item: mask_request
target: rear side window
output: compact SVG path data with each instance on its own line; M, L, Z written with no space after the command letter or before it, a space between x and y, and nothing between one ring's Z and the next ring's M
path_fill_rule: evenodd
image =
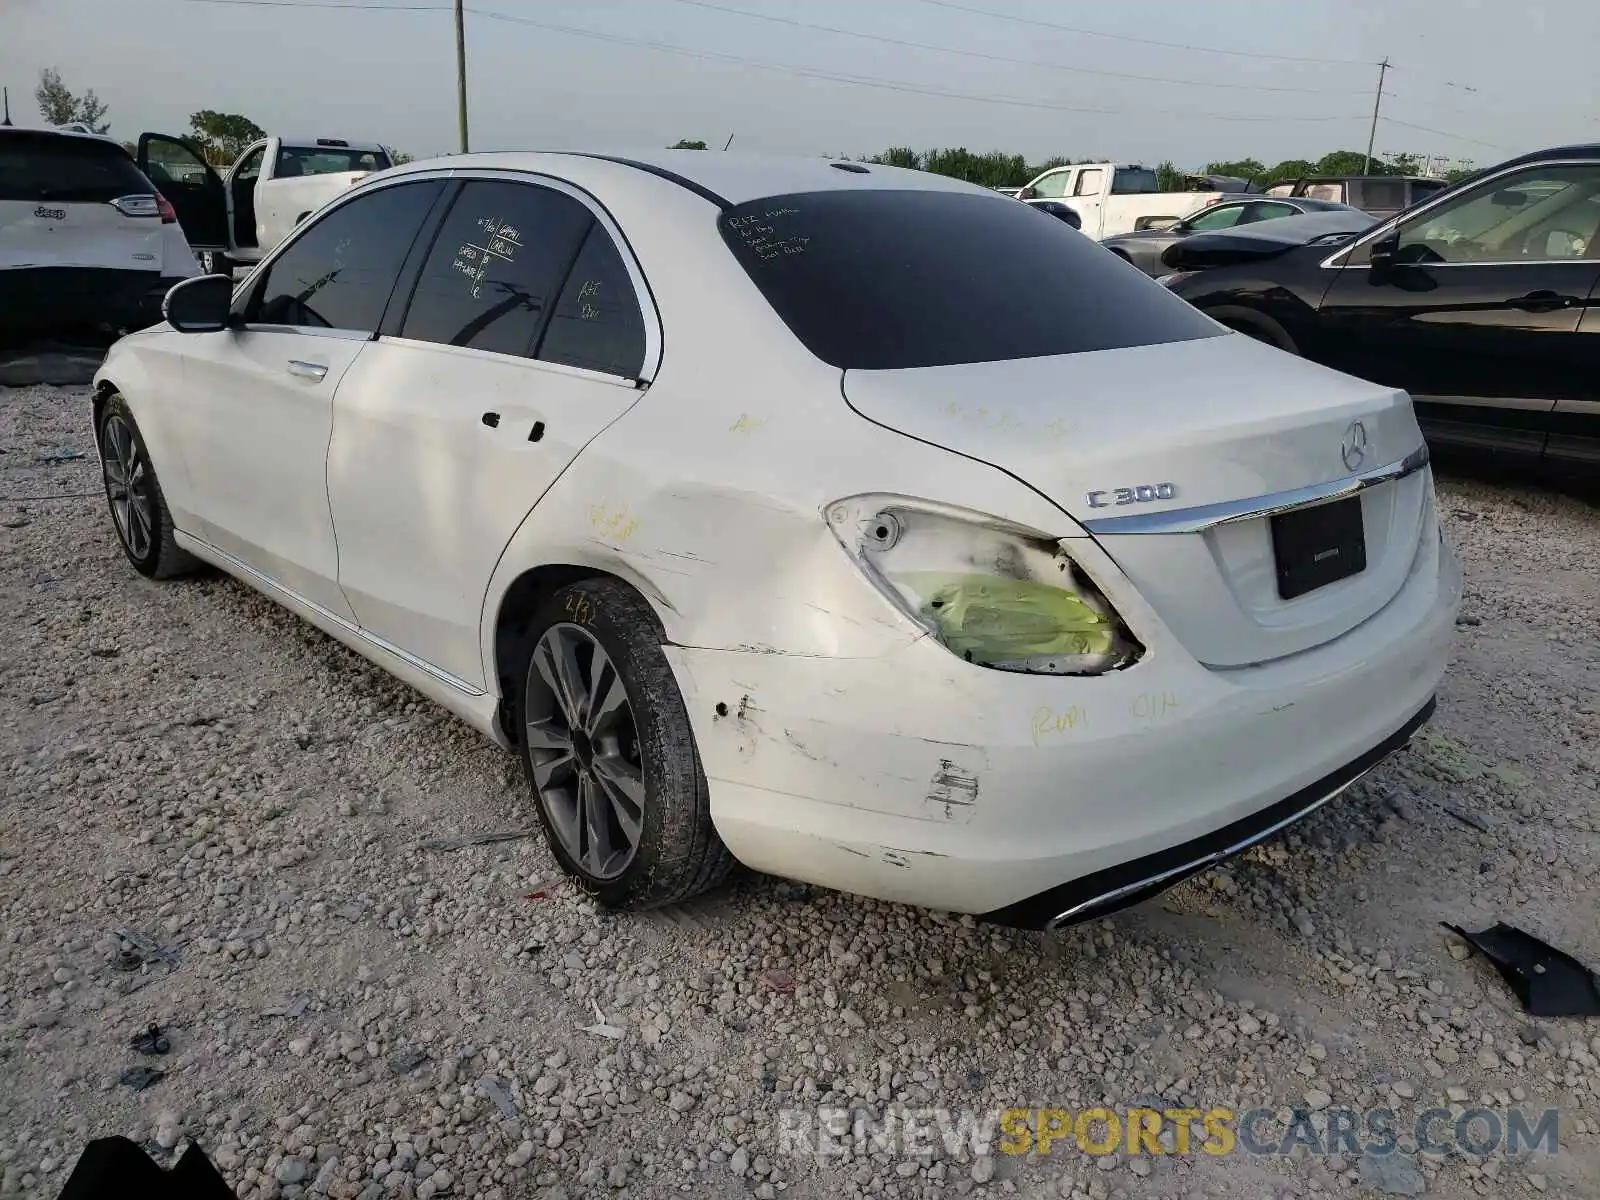
M1370 209L1399 209L1405 207L1406 186L1404 181L1368 180L1361 185L1363 207Z
M567 194L536 185L510 182L479 181L466 183L438 234L420 276L400 331L404 338L530 357L553 300L586 239L593 218L586 206Z
M723 240L773 308L810 352L833 366L849 369L900 369L1106 350L1216 336L1218 327L1188 304L1049 213L996 196L940 191L845 189L770 197L731 208L719 219Z
M154 194L154 189L124 149L116 143L85 137L70 137L40 133L0 130L0 201L104 202L132 194Z
M266 269L265 278L253 287L243 315L249 323L376 332L409 249L444 185L438 181L424 181L377 189L349 202L310 224Z
M644 323L632 282L610 235L597 221L591 227L555 308L537 355L540 359L627 378L638 378L642 370L645 347Z

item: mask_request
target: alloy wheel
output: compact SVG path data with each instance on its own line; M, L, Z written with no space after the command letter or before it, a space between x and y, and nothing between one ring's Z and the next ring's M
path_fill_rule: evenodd
M132 430L119 416L112 416L104 425L103 467L106 491L118 533L128 552L134 559L143 560L149 555L154 539L154 509L151 491L151 477L143 450Z
M526 689L525 733L536 793L565 853L595 880L609 880L621 875L635 857L643 829L645 794L642 760L631 700L614 663L590 631L571 623L557 623L545 631L534 648Z

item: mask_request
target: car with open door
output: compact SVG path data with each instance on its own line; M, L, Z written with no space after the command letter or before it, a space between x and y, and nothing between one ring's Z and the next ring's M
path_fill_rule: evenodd
M1164 252L1170 289L1217 319L1280 347L1351 374L1409 391L1424 432L1437 447L1489 453L1512 463L1592 476L1600 455L1600 144L1538 151L1491 168L1366 231L1331 244L1319 237L1286 238L1294 222L1185 239Z
M392 166L390 153L379 144L336 138L264 138L248 146L230 166L219 172L191 140L175 135L148 133L140 135L137 159L140 166L168 195L207 273L229 274L234 266L255 264L309 214L373 174Z
M1450 652L1461 574L1439 527L1427 452L1406 394L1288 356L1224 329L1061 222L979 186L922 172L826 160L663 150L633 158L577 153L467 155L395 168L313 214L238 287L215 275L179 284L165 300L169 326L119 341L97 376L92 411L112 521L133 570L160 579L206 561L260 590L517 753L552 853L582 889L614 908L672 903L711 885L733 862L817 884L1034 927L1071 923L1136 902L1271 835L1338 796L1426 722Z

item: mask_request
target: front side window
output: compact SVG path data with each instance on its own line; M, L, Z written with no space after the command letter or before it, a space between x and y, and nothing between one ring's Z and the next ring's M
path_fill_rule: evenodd
M1079 172L1074 191L1075 196L1090 196L1099 195L1102 189L1104 173L1103 169L1085 169Z
M420 181L375 190L338 207L311 224L265 268L265 277L254 285L244 302L243 317L247 323L372 332L378 327L404 261L443 185L440 181Z
M1600 163L1537 166L1482 184L1401 224L1395 260L1412 263L1518 262L1600 258Z
M953 191L862 188L774 196L733 206L718 221L724 242L776 313L817 359L844 369L899 369L1105 350L1217 336L1220 329L1197 310L1060 220L1045 220L1030 207L992 196Z
M1315 199L1338 202L1344 202L1344 185L1340 183L1314 183L1306 186L1303 193L1307 197Z
M238 163L234 169L233 176L235 182L246 181L253 183L260 175L264 160L265 146L259 146L246 154Z
M1062 170L1043 176L1033 186L1033 197L1044 199L1058 199L1065 196L1072 174L1070 170Z
M578 254L594 220L587 207L570 195L533 184L492 181L469 181L461 191L433 244L400 328L400 337L520 356L531 356L554 297Z
M1245 204L1219 205L1197 215L1186 222L1186 228L1191 231L1200 232L1224 229L1238 224L1245 212Z

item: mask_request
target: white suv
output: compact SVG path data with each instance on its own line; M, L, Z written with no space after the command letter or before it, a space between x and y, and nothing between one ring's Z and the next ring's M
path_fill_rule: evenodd
M120 144L106 137L63 130L21 129L0 127L0 331L21 336L89 327L138 328L159 322L161 298L174 283L199 273L196 260L172 209Z

